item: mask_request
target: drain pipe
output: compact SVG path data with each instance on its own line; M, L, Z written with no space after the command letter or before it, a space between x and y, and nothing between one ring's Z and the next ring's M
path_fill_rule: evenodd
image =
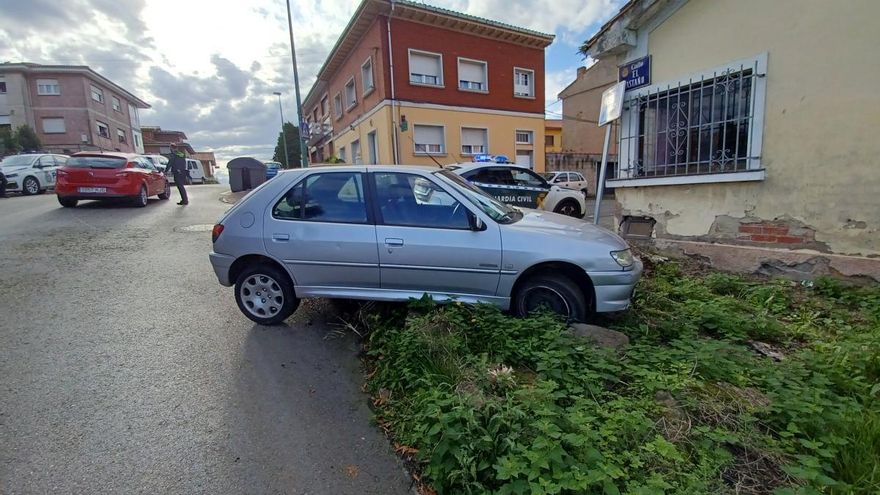
M395 5L395 0L390 0L391 10L386 20L386 25L388 41L388 53L390 76L390 91L392 111L392 139L393 165L399 165L398 124L397 107L395 97L394 64L393 63L393 50L391 28L391 18L393 14Z

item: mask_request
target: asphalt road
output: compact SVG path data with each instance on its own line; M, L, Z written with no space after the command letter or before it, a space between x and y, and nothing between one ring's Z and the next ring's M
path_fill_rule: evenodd
M210 227L229 205L217 201L222 186L192 186L190 207L178 207L176 190L170 202L152 199L146 209L86 202L76 209L61 209L53 194L0 200L0 494L39 493L197 493L384 494L411 493L409 479L382 434L370 422L368 400L362 391L356 341L333 331L333 314L322 301L307 303L282 327L264 327L252 324L237 310L231 290L218 285L206 256L210 249Z

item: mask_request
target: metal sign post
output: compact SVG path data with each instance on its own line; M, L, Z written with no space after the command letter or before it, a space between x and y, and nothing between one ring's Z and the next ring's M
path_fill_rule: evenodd
M626 81L622 81L603 92L598 123L599 126L605 126L605 136L603 148L602 161L600 166L599 181L597 185L597 190L593 222L598 226L602 200L604 193L608 154L610 142L611 129L614 121L618 119L622 113L623 101L623 97L626 86Z

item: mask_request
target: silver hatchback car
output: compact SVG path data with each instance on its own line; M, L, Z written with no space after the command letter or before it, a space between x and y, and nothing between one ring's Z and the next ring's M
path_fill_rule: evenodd
M260 324L280 323L295 311L301 298L317 297L401 301L428 295L437 301L454 300L470 303L487 302L521 315L546 307L572 320L582 320L592 313L625 310L642 271L642 263L633 256L626 242L610 231L564 215L506 206L449 170L394 166L337 166L286 171L255 189L227 212L213 230L213 251L209 257L221 285L234 287L235 300L245 316Z

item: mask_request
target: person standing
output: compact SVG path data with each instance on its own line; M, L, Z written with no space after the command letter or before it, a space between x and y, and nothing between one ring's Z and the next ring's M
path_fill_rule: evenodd
M4 173L0 170L0 198L5 198L6 196L6 189L8 182L6 178Z
M186 159L184 153L176 147L173 143L171 146L171 152L167 157L169 161L166 170L166 174L170 171L173 175L174 181L181 197L181 201L176 204L180 205L188 205L188 196L185 188L185 184L187 176L186 163Z

